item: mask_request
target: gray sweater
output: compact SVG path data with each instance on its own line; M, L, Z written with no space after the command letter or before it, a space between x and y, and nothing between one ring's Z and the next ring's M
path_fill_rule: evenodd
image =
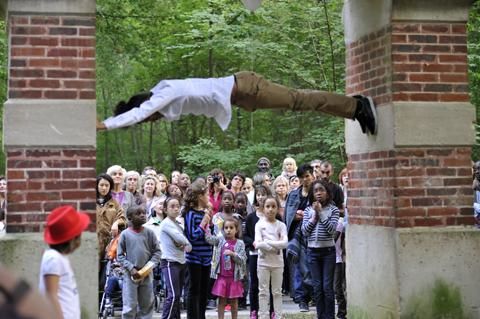
M184 246L191 246L188 240L184 234L182 229L179 224L169 218L165 218L160 225L160 243L162 254L162 259L167 260L171 262L177 262L183 264L187 261L185 259Z
M160 248L156 237L153 231L147 228L143 227L141 231L137 233L130 227L121 233L117 249L117 259L122 265L126 269L130 272L134 267L138 270L142 268L147 262L151 261L158 265L161 255Z

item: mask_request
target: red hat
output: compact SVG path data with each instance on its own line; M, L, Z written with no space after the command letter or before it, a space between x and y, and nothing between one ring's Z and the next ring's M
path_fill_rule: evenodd
M78 212L71 206L61 206L54 209L48 216L46 226L44 233L44 241L48 244L54 245L66 242L81 234L88 226L90 222L90 218L86 213Z

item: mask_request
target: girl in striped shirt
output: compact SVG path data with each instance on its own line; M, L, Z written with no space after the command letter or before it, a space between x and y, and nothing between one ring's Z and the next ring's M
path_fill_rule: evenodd
M312 185L309 192L309 201L311 204L305 209L303 219L302 228L302 232L308 242L307 251L307 258L312 277L317 313L317 318L323 318L334 319L335 315L335 302L333 285L336 257L334 235L339 217L339 211L333 202L331 193L327 184L321 180L317 180Z

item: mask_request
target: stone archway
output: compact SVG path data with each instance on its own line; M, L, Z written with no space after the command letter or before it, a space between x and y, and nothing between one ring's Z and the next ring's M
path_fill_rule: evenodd
M421 309L431 313L437 311L431 301L437 296L439 287L449 296L460 295L457 301L448 300L458 308L443 311L462 309L468 317L480 318L478 297L480 254L475 247L480 247L480 233L473 227L472 196L471 149L474 139L475 108L469 101L467 70L467 31L466 24L471 1L346 0L344 7L344 19L347 50L347 94L360 93L373 96L378 106L379 119L379 135L366 138L350 120L346 124L346 146L351 174L351 189L349 200L349 229L347 233L347 277L349 318L410 318ZM457 311L453 316L461 318Z
M2 0L0 5L8 25L9 60L8 99L4 105L4 148L7 160L6 171L8 182L7 237L0 242L0 260L26 278L36 287L38 280L39 265L43 249L43 227L46 216L53 208L62 204L69 204L80 210L88 211L93 220L88 233L84 233L80 250L71 257L80 292L83 311L89 319L97 316L97 262L95 224L96 135L95 126L96 109L95 88L95 0Z

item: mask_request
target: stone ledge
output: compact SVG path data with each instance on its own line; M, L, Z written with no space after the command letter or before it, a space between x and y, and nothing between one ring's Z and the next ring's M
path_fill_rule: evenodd
M95 148L96 144L96 100L65 100L11 99L4 103L4 121L3 125L4 131L4 147L66 147L73 148L78 147Z
M347 154L354 154L393 149L399 147L418 147L423 146L427 147L470 146L475 143L475 108L471 103L457 102L396 102L376 108L379 120L378 134L374 136L368 136L362 133L357 122L347 120L345 129Z
M5 16L5 13L17 13L52 14L62 14L60 13L69 14L95 14L96 10L96 0L0 0L1 13Z

